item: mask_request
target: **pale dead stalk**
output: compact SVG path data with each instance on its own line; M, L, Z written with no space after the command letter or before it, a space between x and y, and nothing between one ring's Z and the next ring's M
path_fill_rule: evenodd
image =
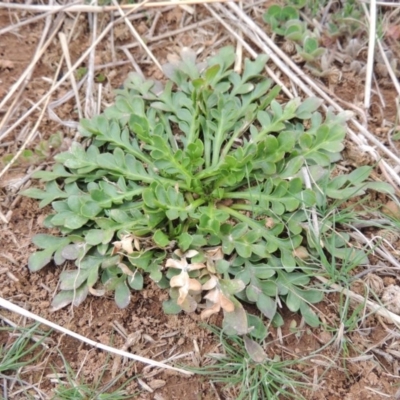
M111 23L110 22L97 38L95 42L89 47L75 63L69 71L50 89L46 95L45 95L38 101L22 116L10 127L2 134L0 136L0 141L6 137L14 129L30 115L50 96L64 83L69 76L86 58L90 52L93 46L96 46L109 32L113 25L122 21L124 17L122 17ZM137 10L149 1L145 0L144 1L136 5L129 10L129 13L132 13ZM128 14L124 15L127 16ZM1 110L1 104L0 107Z
M46 50L53 41L54 37L57 33L63 22L63 16L59 16L55 22L55 26L51 34L47 40L40 49L36 53L33 58L33 59L14 85L12 86L10 90L0 103L0 109L3 108L16 91L25 80L29 79L29 77L37 63ZM2 124L0 122L0 129L2 128ZM3 138L1 136L0 140Z
M58 12L64 11L73 6L78 4L80 0L64 5L58 10L51 10L44 13L31 18L29 18L16 24L14 24L0 30L0 35L2 35L6 33L20 28L26 25L28 25L47 17Z
M144 50L160 71L163 72L162 66L152 52L145 43L137 31L133 26L132 24L126 16L125 12L123 11L121 7L116 0L112 0L116 7L117 7L120 14L132 34L139 43Z
M400 7L400 3L395 2L391 2L377 1L376 4L380 6L391 7L396 7L394 8ZM364 1L362 1L362 3L366 2L368 5L369 1Z
M122 49L125 54L127 58L131 63L135 70L143 79L145 78L143 73L141 69L135 60L131 52L125 47L122 48Z
M97 101L96 108L96 114L100 114L101 110L102 95L102 91L103 85L101 84L99 84L98 87Z
M78 127L79 123L74 120L63 120L58 116L54 110L75 96L74 90L70 90L60 98L54 101L50 102L47 108L49 118L63 126L74 129ZM83 85L87 78L85 75L77 84L78 92Z
M41 317L30 312L0 297L0 306L25 317L30 318L67 335L90 345L96 348L104 350L114 354L132 359L149 365L179 372L186 375L193 375L193 373L179 368L173 367L164 363L156 361L114 348L92 340L76 333Z
M399 96L400 94L400 85L399 81L396 76L394 71L382 46L381 40L377 40L377 42L381 55L386 67L387 67L388 72L394 86L398 94Z
M315 277L323 283L327 284L338 292L343 293L348 297L353 300L359 303L365 303L366 307L380 316L386 318L396 324L400 326L400 316L388 310L382 305L380 305L365 298L365 297L355 293L354 292L339 285L332 283L327 279L321 276L317 276Z
M117 56L115 48L114 31L114 29L111 29L110 36L109 41L110 39L110 50L111 54L112 62L116 62L117 60ZM111 14L110 17L111 21L115 20L114 19L114 14Z
M26 87L29 81L36 63L34 60L29 67L24 71L24 78L17 82L12 86L11 91L9 98L17 91L17 93L14 97L12 103L7 107L7 111L4 117L0 122L0 141L2 136L1 134L3 127L5 127L7 123L18 109L18 105L20 98ZM34 58L39 53L42 48L50 28L52 19L49 15L46 19L42 34L34 55ZM0 109L5 106L7 99L0 104Z
M9 221L7 219L1 211L0 209L0 219L3 223L8 224Z
M69 71L73 70L72 69L71 59L70 56L69 49L66 37L64 33L60 32L58 36L59 36L60 43L68 70ZM79 118L81 119L83 116L82 107L80 102L79 93L75 77L76 76L72 73L69 74L70 78L71 84L75 98L76 103L78 111Z
M315 204L311 209L312 224L314 229L314 233L316 240L318 240L320 233L319 223ZM307 168L306 167L302 167L301 172L304 179L304 182L307 189L311 189L312 190L311 180L309 172Z
M369 33L368 50L368 54L366 68L365 86L364 99L364 107L368 110L370 106L371 98L371 92L374 63L375 46L376 40L376 21L377 15L376 8L376 0L370 0L370 9L371 15L369 16L367 12L366 15L369 20ZM365 5L363 5L365 10L366 11Z
M47 109L49 118L55 121L61 125L66 126L70 128L77 128L78 124L76 121L69 121L61 120L58 116L54 110L56 108L63 104L71 98L75 96L78 107L79 115L82 116L82 109L79 95L79 91L83 84L86 80L87 76L83 77L80 82L76 83L75 77L71 71L71 83L74 82L75 84L75 88L72 84L72 90L68 91L65 95L58 99L49 103ZM65 47L65 51L62 52L69 55L68 43L69 44L74 34L78 21L78 17L76 16L73 24L67 39L66 39L64 34L62 34L63 38L59 41ZM67 62L68 70L72 69L70 60ZM63 64L63 57L62 55L59 64ZM64 44L60 41L64 39ZM53 81L50 82L53 84Z
M209 18L204 20L203 20L181 28L171 31L166 32L157 36L148 38L149 42L154 42L169 38L188 31L192 31L195 29L213 22L215 18ZM139 46L139 43L135 42L133 43L118 47L119 48L125 48L129 49L134 48Z
M205 4L235 2L239 0L169 0L171 1L148 2L142 5L145 8L151 8L169 6L173 5L176 6L188 5ZM54 13L61 11L62 6L44 5L31 5L10 3L0 2L0 9L3 8L33 12L37 13L51 11ZM76 12L80 13L84 12L97 13L110 12L119 10L119 6L101 6L79 5L76 5L69 7L68 12ZM125 4L120 6L124 10L130 11L139 5L137 4L134 5L130 4Z
M88 66L87 81L86 91L85 110L85 118L90 118L94 115L95 111L95 103L93 94L94 88L95 68L94 70L95 58L96 46L91 45L91 50L89 54ZM92 44L96 42L97 34L97 13L87 16L92 19Z
M221 23L238 41L242 43L243 46L249 53L253 58L257 58L258 54L238 33L235 29L230 26L226 21L221 18L220 14L215 11L211 6L205 5L205 6L217 21ZM280 85L285 93L289 98L293 98L293 95L283 82L279 78L267 65L266 70L268 74L276 84Z
M350 232L349 235L358 242L360 242L369 246L375 252L392 264L397 270L400 270L400 264L386 249L377 247L378 246L373 245L373 240L369 240L360 232Z
M37 130L40 125L45 114L47 105L50 99L50 96L48 96L45 104L34 126L27 137L9 163L5 165L5 166L0 173L0 179L8 170L20 156L26 147L31 141L37 133Z
M155 30L157 26L159 20L163 14L161 11L157 11L153 19L152 24L146 36L148 38L152 38L154 35ZM165 10L162 11L165 12Z
M236 46L236 55L234 67L234 71L240 74L242 69L243 55L243 48L242 41L237 41ZM238 34L243 40L243 34L241 30L240 30ZM243 5L241 0L240 0L239 5L240 8L243 9Z
M25 80L20 86L17 93L14 97L12 103L6 108L7 110L4 116L0 122L0 141L2 137L3 137L1 131L2 133L2 128L6 125L12 116L16 111L19 107L22 102L23 101L20 101L21 96L25 89L28 83L28 80Z

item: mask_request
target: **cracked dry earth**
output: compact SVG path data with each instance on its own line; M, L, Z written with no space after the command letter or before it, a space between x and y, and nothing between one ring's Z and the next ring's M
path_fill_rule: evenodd
M50 265L37 273L29 273L27 266L28 255L35 251L30 239L38 232L44 232L42 221L50 209L39 209L37 201L20 197L15 184L38 166L19 163L8 171L0 183L0 206L9 223L0 222L0 296L34 313L98 342L127 350L145 357L162 360L178 355L186 355L177 362L197 366L207 362L205 354L220 352L218 340L207 330L200 326L199 314L164 316L161 305L168 295L148 280L143 291L133 293L130 305L125 310L118 309L112 297L89 297L80 308L67 308L54 312L50 312L50 303L57 290L58 277L63 268ZM324 330L299 327L300 319L288 311L284 312L286 324L280 333L272 329L264 347L270 357L278 356L282 359L298 359L320 349L319 353L298 368L313 381L319 383L303 394L307 399L356 400L397 398L399 386L399 334L389 337L387 329L394 329L371 316L366 318L363 326L348 335L354 346L346 357L334 346L325 347L332 335ZM88 382L97 382L107 363L104 384L124 367L123 361L93 348L67 336L52 331L49 344L50 349L30 372L24 375L25 380L35 383L51 397L54 386L49 377L54 371L64 372L62 360L55 349L59 349L75 371L80 370L80 377ZM139 374L141 381L133 380L126 388L133 398L163 400L183 399L188 400L235 399L235 391L211 384L207 377L186 377L174 372L144 368L137 362L128 368L119 383ZM0 42L0 98L4 97L31 60L43 28L42 19L17 35L10 33L3 35ZM36 66L19 104L21 114L44 93L43 78L53 76L56 62L60 57L59 46L55 43L48 48L45 56ZM353 102L363 94L363 84L355 74L346 73L342 82L333 89L336 95L348 102ZM35 140L29 147L33 148L40 140L58 131L64 133L62 147L67 148L75 134L74 130L62 127L45 115ZM107 79L104 92L107 103L112 101L112 89L121 84L131 67L126 65L116 68L102 70ZM162 44L153 51L161 62L165 62L169 51L173 52L179 45L196 46L196 36L184 35L168 45ZM332 323L338 320L339 295L331 294L318 307L321 315ZM17 128L1 143L0 156L15 153L23 139L22 128ZM82 26L70 48L71 57L76 60L88 45L86 21L82 16ZM395 93L389 81L381 81L382 93L388 105L384 118L394 121L396 111L394 104ZM158 26L165 30L178 28L183 12L173 9L162 14ZM76 110L72 101L64 104L58 112L62 119L77 119ZM380 130L382 115L377 106L371 110L376 134L384 138L386 133ZM109 46L105 43L98 46L99 63L107 63L109 56ZM2 309L0 315L20 325L31 322ZM158 70L151 64L143 64L143 72L149 77L160 78ZM11 23L9 12L0 9L0 30ZM399 284L399 276L384 278L385 285ZM123 28L116 40L123 44L129 35ZM53 153L39 165L46 169L51 163ZM144 20L138 20L138 32L145 31L147 27ZM209 37L219 33L214 25L204 27L210 32ZM140 60L143 54L137 47L131 53ZM222 321L214 315L209 322L217 325ZM198 19L209 17L200 7ZM352 154L351 149L347 149L349 161L354 162ZM59 98L68 89L62 87L57 94ZM8 336L1 335L0 344L6 343ZM33 125L37 116L34 112L30 121ZM24 185L38 183L27 181Z

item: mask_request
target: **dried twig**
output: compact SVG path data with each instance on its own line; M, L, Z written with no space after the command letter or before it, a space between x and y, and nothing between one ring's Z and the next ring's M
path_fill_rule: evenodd
M364 100L364 105L365 109L369 109L370 105L371 97L371 92L372 80L374 64L374 59L376 36L376 0L370 0L370 9L371 15L369 16L366 14L369 19L369 34L368 55L366 67L365 89Z
M216 19L238 40L251 55L253 58L257 57L258 53L238 34L237 30L233 29L228 23L221 18L220 14L215 11L211 6L205 5L205 6L213 16ZM282 87L282 89L289 98L293 98L293 95L283 82L279 78L269 67L266 67L266 70L269 75L273 79L275 83ZM218 7L217 10L221 12L221 8Z
M128 28L137 41L139 42L141 46L161 72L163 72L162 66L143 40L132 24L126 16L125 12L123 11L121 7L116 0L113 0L113 2L118 9L122 18L123 18Z
M4 107L13 95L24 81L29 77L37 63L46 50L53 41L54 37L63 23L63 16L59 16L57 20L54 25L55 25L51 34L41 48L36 53L33 58L31 62L14 85L12 86L10 90L0 103L0 109ZM45 35L41 36L44 37Z
M65 334L92 346L109 352L115 354L135 360L154 367L159 367L164 369L168 369L179 372L186 375L193 375L193 373L179 368L173 367L164 363L156 361L117 349L92 340L67 329L30 312L0 297L0 306L18 314L34 320Z
M361 232L350 232L349 235L358 242L360 242L368 245L377 253L382 257L384 258L389 262L398 270L400 270L400 262L395 259L386 249L375 246L372 246L373 238L372 240L368 240Z
M7 27L0 30L0 35L13 31L22 27L33 23L37 21L47 17L51 15L62 11L66 11L69 8L78 4L79 0L76 1L62 6L58 10L56 9L50 10L44 13L31 18L29 18L16 24L10 25Z
M65 103L69 100L75 96L74 91L75 90L71 89L60 98L54 101L50 102L47 108L49 118L63 126L70 128L76 129L79 124L77 121L71 120L63 120L58 116L54 110L58 107ZM78 92L83 85L87 78L85 75L77 84Z
M169 6L173 5L177 6L186 5L207 4L216 3L223 3L232 1L234 2L239 0L171 0L169 1L147 2L140 5L146 8L151 8ZM52 11L53 13L61 11L63 6L51 5L34 5L20 4L0 2L0 9L3 8L40 13L41 12L45 12ZM76 12L80 13L82 12L99 13L115 11L121 7L122 9L131 11L131 9L136 7L139 5L125 4L118 6L102 6L80 5L76 5L69 7L68 12Z
M60 43L63 53L67 66L68 70L70 71L72 70L71 57L70 59L69 49L65 34L61 32L60 31L59 36ZM69 75L73 92L75 96L76 103L78 111L79 118L81 119L83 116L82 107L80 102L79 93L77 85L74 74L70 73Z
M90 118L94 116L95 110L95 103L93 94L94 88L94 70L95 56L96 46L92 45L91 50L89 54L87 78L86 94L85 107L85 118ZM88 16L91 18L92 26L92 43L96 43L97 33L97 14L92 14Z
M382 44L380 40L377 40L377 42L381 55L386 67L387 67L388 72L394 86L398 94L399 96L400 94L400 85L399 81L396 76L394 71L383 48Z
M52 17L48 16L46 19L42 34L31 63L25 70L19 80L12 86L10 91L0 104L0 109L5 105L15 92L17 92L11 104L7 107L7 111L4 117L0 122L0 142L3 136L1 133L3 128L16 112L19 109L18 104L22 94L29 81L38 60L43 52L51 42L53 36L58 30L64 18L59 17L54 24L53 35L45 42L46 38L51 26L52 21Z
M400 325L400 316L389 311L383 306L369 300L362 296L357 294L350 290L342 287L339 285L329 282L329 280L321 276L316 275L316 278L322 282L329 285L329 287L333 288L338 292L343 293L351 299L359 303L365 303L366 307L380 316L386 318L396 324Z
M148 37L148 43L153 42L157 42L177 35L188 31L192 31L200 27L208 24L213 22L216 19L212 18L207 18L209 19L206 19L178 29L166 32L157 36ZM137 47L141 46L140 45L140 44L136 42L132 42L134 43L129 44L119 47L120 48L125 48L129 49Z
M37 130L44 116L47 105L50 99L48 96L45 104L41 112L39 117L36 122L30 133L20 147L16 153L6 166L1 170L0 174L0 178L2 177L20 156L26 147L31 141L33 139L37 132Z
M0 141L2 140L30 115L58 89L75 69L84 61L90 52L93 46L96 46L109 32L114 25L122 21L124 17L122 17L108 24L97 38L75 63L67 72L42 98L38 101L22 116L10 127L4 132L0 136ZM125 16L136 11L146 3L149 1L145 0L140 3L133 6ZM1 110L2 104L1 102L0 107Z

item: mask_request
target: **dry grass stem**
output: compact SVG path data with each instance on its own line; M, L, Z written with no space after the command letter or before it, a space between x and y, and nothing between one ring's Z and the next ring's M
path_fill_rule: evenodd
M372 241L374 240L368 240L365 236L358 232L351 232L353 233L349 233L355 240L368 245L377 253L382 257L392 264L395 268L400 270L400 264L384 247L380 247L372 246Z
M374 73L373 75L373 79L375 86L375 91L379 98L380 103L381 103L382 108L386 108L386 104L380 88L379 84L375 75ZM382 115L383 113L381 109Z
M143 78L145 78L143 72L140 67L135 60L131 52L125 47L122 48L122 49L125 54L127 58L131 63L136 72Z
M232 27L224 20L220 16L211 6L205 5L205 6L217 21L221 23L225 28L228 32L232 34L238 42L240 42L253 58L257 57L258 53L243 39L243 37L238 34L236 30ZM282 87L282 89L289 98L293 98L293 95L283 82L279 78L269 67L265 67L268 74L273 80L277 84ZM218 7L218 11L227 12L226 8L221 10Z
M108 24L97 38L85 52L81 56L75 63L66 73L62 78L58 80L56 84L39 100L28 110L11 126L4 132L0 136L0 142L19 125L41 105L50 96L66 81L70 74L74 72L90 53L92 47L97 45L109 32L113 26L117 23L122 22L123 18L122 17ZM129 13L132 13L138 9L143 4L143 2L134 6L136 7L130 9ZM3 101L0 105L0 110L4 101L5 104L4 98ZM22 80L20 77L19 81ZM127 16L128 14L124 15Z
M372 80L374 65L374 60L376 37L376 21L377 15L376 4L376 0L370 0L370 10L371 14L369 16L364 3L362 4L368 21L369 21L369 32L368 51L368 55L366 67L365 87L364 96L364 105L365 109L369 109L371 101L371 94Z
M92 24L92 42L91 50L89 54L89 59L87 65L87 84L86 88L85 109L85 118L90 118L94 116L96 111L95 109L96 107L93 94L94 90L95 68L95 58L96 46L92 43L96 43L97 33L97 14L91 14L88 16L91 20Z
M130 63L130 61L128 60L119 60L121 61L117 61L104 64L96 65L95 66L95 71L96 71L109 68L114 68L125 65Z
M219 12L224 14L230 21L236 25L235 28L228 25L225 21L220 18L216 12L212 13L215 18L219 20L237 40L241 42L246 49L255 58L259 53L255 51L243 40L242 41L237 31L238 29L243 31L253 42L255 44L263 50L271 59L290 79L294 75L269 47L262 42L258 34L252 34L251 30L254 26L258 28L258 27L239 7L237 9L240 16L244 16L247 18L240 23L238 18L221 5L218 4L214 6ZM282 81L277 76L272 70L267 67L267 72L276 83L282 86L282 89L289 98L293 98L294 96ZM211 7L207 6L207 8L211 11ZM275 45L271 40L271 44ZM262 33L265 33L261 30Z
M317 213L316 208L314 205L311 210L311 214L313 229L314 227L314 232L313 232L316 238L320 238L320 231L318 217ZM304 182L307 189L312 189L311 180L311 175L306 167L302 167L301 172L304 179Z
M0 172L0 179L15 162L20 156L26 147L31 141L37 133L37 130L41 123L45 113L47 105L50 99L50 96L48 96L44 106L34 126L27 137L13 157L4 167Z
M9 221L8 220L1 211L0 209L0 219L3 223L8 224Z
M52 322L47 320L28 311L0 297L0 306L25 317L32 319L65 334L96 348L101 349L114 354L132 359L133 360L141 362L150 366L172 370L187 375L192 375L191 372L178 368L170 366L161 362L156 361L117 349L92 340L78 334Z
M242 69L243 57L243 48L242 41L240 41L238 40L236 44L236 56L234 68L235 71L240 74ZM240 30L238 34L243 40L243 34L241 30ZM242 10L243 9L243 5L241 0L239 2L239 6Z
M51 15L62 11L66 11L69 8L79 3L79 1L76 1L69 4L64 5L58 10L51 10L44 13L31 18L29 18L16 24L9 25L9 26L0 30L0 36L4 34L18 29L26 25L28 25L38 21ZM1 4L0 7L1 9Z
M210 18L203 20L184 27L175 30L169 31L154 37L148 37L148 43L151 43L161 41L161 40L169 38L188 31L192 31L202 26L212 23L214 20L214 18ZM120 48L125 48L130 49L141 46L140 45L140 44L136 42L132 42L134 43L129 44L119 47Z
M159 20L162 15L162 13L161 11L157 11L154 17L150 28L146 36L146 38L150 39L153 38L155 30L157 26ZM163 10L164 13L167 10Z
M27 80L26 80L21 83L17 93L15 95L11 104L6 108L7 110L4 116L0 122L0 142L2 137L5 127L14 114L19 108L23 100L20 100L21 96L25 89L29 81Z
M150 58L161 72L163 72L162 66L154 55L145 43L137 31L129 20L124 12L121 7L116 0L113 0L113 2L118 8L118 12L119 10L120 14L127 26L130 31L135 38L140 44Z
M16 83L12 86L10 90L0 103L0 110L4 107L25 80L28 80L31 74L37 63L46 50L50 45L53 41L55 36L57 33L63 22L63 17L57 19L55 23L54 22L54 27L49 37L42 46L42 39L47 36L47 33L50 26L50 22L47 18L46 26L37 50L31 62L19 78Z
M400 96L400 84L398 79L393 69L383 48L381 41L377 38L377 42L380 52L380 53L387 69L390 77L395 88L399 96Z
M400 316L389 311L382 305L380 305L367 299L363 296L355 293L354 292L339 285L329 282L329 280L321 276L316 276L316 278L325 284L327 284L338 292L343 293L351 299L359 303L365 303L366 307L380 316L392 321L396 325L400 326Z
M400 3L394 2L388 2L380 1L376 1L376 4L380 6L391 7L400 7ZM369 1L364 0L360 3L365 3L369 4Z
M109 40L110 42L110 49L112 62L117 62L117 54L115 48L114 29L111 29L110 34ZM110 18L112 23L114 20L114 14L111 14Z
M390 166L387 163L384 159L380 159L378 164L383 174L388 181L390 183L393 185L396 191L397 195L400 195L400 177L396 171ZM397 188L395 182L397 182L398 187Z
M74 129L78 127L79 123L77 121L71 120L66 121L61 119L54 110L75 96L75 93L73 89L71 89L60 98L50 103L47 108L49 118L63 126ZM78 92L83 85L87 78L85 75L77 84Z
M72 69L71 58L70 59L69 48L68 43L65 34L61 31L58 36L59 36L60 43L63 53L68 70L69 71L73 70ZM75 76L72 72L69 75L73 92L75 97L78 113L80 119L83 118L82 106L81 105L80 101L79 92L76 81Z
M150 8L169 6L173 5L177 6L218 3L235 2L239 0L172 0L168 1L163 1L153 2L145 1L136 5L129 4L109 6L74 5L68 8L68 12L75 12L80 13L84 12L97 13L109 12L119 10L120 7L125 10L129 10L130 11L139 7ZM51 11L54 13L61 11L64 6L50 5L39 5L19 4L0 2L0 9L2 8L40 13L38 12L47 12Z
M98 84L97 104L96 107L96 114L100 114L101 110L102 98L102 90L103 86L102 84Z
M8 100L12 98L13 94L17 92L13 99L12 103L8 106L7 111L4 117L0 122L0 141L7 135L2 132L7 123L17 111L19 108L19 104L20 98L29 82L31 76L37 62L46 48L50 45L53 36L52 34L45 44L45 41L51 25L52 19L49 15L46 20L42 35L37 47L31 63L25 70L18 81L11 87L11 89L0 104L0 109L6 106ZM55 34L63 20L59 17L54 24L55 26L53 33Z

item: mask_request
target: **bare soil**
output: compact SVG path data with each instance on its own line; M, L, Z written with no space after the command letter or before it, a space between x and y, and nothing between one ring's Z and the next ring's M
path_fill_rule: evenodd
M121 326L128 335L139 333L137 342L127 350L149 358L163 360L175 355L188 353L177 362L197 366L203 364L206 352L219 352L218 339L200 325L199 314L167 316L163 313L161 305L168 295L147 280L144 291L133 293L130 305L122 310L116 306L112 297L89 297L80 308L68 308L55 312L49 311L52 298L57 291L58 276L65 267L50 265L37 273L30 273L27 267L27 258L36 249L31 243L32 236L39 232L45 232L42 223L50 208L39 209L37 201L19 196L16 182L38 167L46 168L52 165L52 152L37 165L15 164L0 181L0 210L9 222L0 222L0 296L34 313L96 341L119 348L124 347L125 339L114 327ZM301 327L299 316L285 312L285 325L280 332L271 328L270 333L265 345L269 355L278 355L283 359L297 359L315 352L319 352L299 368L316 384L305 395L307 399L355 400L399 398L399 364L400 340L388 332L395 327L371 316L366 318L364 324L346 336L351 343L348 354L342 353L340 345L325 345L333 338L327 330ZM155 391L149 394L135 379L126 387L132 398L166 400L233 399L223 387L210 385L210 378L197 376L187 377L167 371L158 371L155 375L143 370L143 365L136 363L129 369L120 382L142 373L141 379ZM109 355L102 351L93 349L70 337L53 332L49 351L35 370L26 379L36 383L50 396L54 387L47 375L53 373L52 366L61 373L64 369L62 361L55 349L58 348L75 371L80 370L80 377L88 382L97 382ZM2 36L0 42L0 99L4 97L31 61L44 27L44 19ZM57 37L37 64L16 106L18 110L7 127L27 110L49 89L45 78L53 79L61 52ZM204 26L197 32L190 31L154 43L152 49L161 63L166 62L168 54L178 53L181 46L204 47L203 56L207 54L217 38L225 38L225 33L215 22ZM394 121L396 116L395 91L387 78L380 78L381 91L387 106L385 110L377 106L372 106L371 127L386 145L386 132L381 120ZM335 95L346 102L359 105L364 93L364 84L356 73L347 72L333 90ZM121 84L133 66L129 65L99 69L106 79L103 83L104 103L112 102L112 90ZM64 138L63 147L67 148L75 134L75 130L64 127L49 118L46 113L30 149L57 131L61 131ZM73 63L91 43L87 19L82 14L69 49ZM174 8L160 14L154 35L160 35L185 25L183 9ZM338 324L339 295L331 294L318 307L321 318L331 325ZM16 152L26 136L20 125L0 143L0 157ZM149 63L143 51L134 46L130 51L146 76L161 79L162 75L153 63ZM105 40L97 46L96 65L105 64L114 61L109 43ZM78 120L78 113L74 101L69 101L56 110L62 120ZM114 32L115 46L122 46L132 41L130 34L124 24ZM0 30L11 25L19 14L0 8ZM143 35L151 28L151 21L143 18L135 21L136 29ZM0 315L20 324L24 323L18 315L2 310ZM196 15L190 22L210 17L205 10L198 6ZM68 90L69 86L63 85L53 97L58 99ZM104 382L111 378L114 360L112 356ZM99 15L99 27L104 26L109 19L109 15ZM385 284L399 283L399 275L386 278ZM34 112L29 119L28 131L35 123L38 113ZM68 17L63 28L66 33L73 22ZM230 44L228 35L218 46ZM219 325L221 319L214 317L209 322ZM0 345L10 338L0 335ZM126 58L118 51L118 60ZM2 109L0 115L4 116L8 109ZM24 186L38 183L29 181ZM196 350L195 343L200 351L199 355Z

